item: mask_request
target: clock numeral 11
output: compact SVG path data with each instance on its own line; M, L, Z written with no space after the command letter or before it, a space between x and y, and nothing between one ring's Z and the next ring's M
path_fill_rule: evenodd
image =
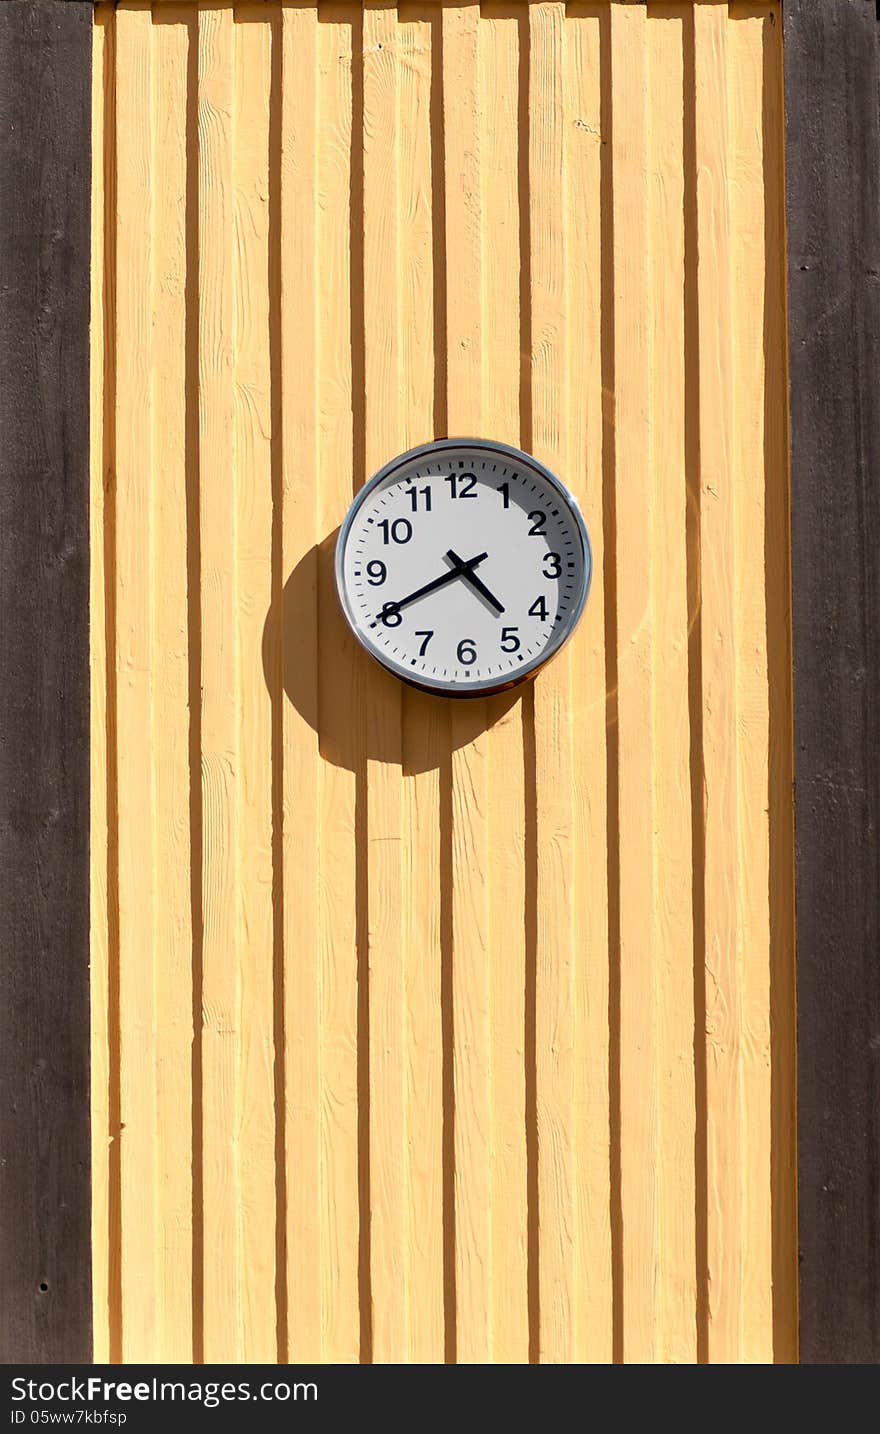
M431 488L427 485L419 489L413 486L405 490L410 498L412 511L417 513L419 506L419 497L424 498L424 505L425 511L430 512L432 508Z

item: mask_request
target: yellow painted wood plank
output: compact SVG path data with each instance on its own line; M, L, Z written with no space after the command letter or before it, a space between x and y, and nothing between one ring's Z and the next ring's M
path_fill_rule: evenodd
M158 1272L158 1217L155 1172L158 1139L155 916L156 888L154 669L154 510L152 385L153 211L155 180L153 132L151 15L148 5L119 5L116 16L117 288L116 327L116 664L118 741L119 1035L122 1356L129 1361L148 1361L157 1358Z
M405 1360L408 1344L409 1269L408 1170L408 1115L406 1099L406 981L402 929L401 879L402 807L402 700L400 683L372 662L365 673L367 751L370 1113L370 1200L372 1355L375 1362L396 1363ZM396 7L365 0L362 25L363 65L364 426L365 479L400 450L402 438L400 358L399 187L399 68Z
M105 263L106 236L115 219L107 204L114 138L112 103L114 6L103 4L96 7L92 52L92 126L93 172L91 215L91 326L90 407L92 440L90 446L90 961L90 1114L92 1177L91 1235L92 1247L93 1350L95 1360L106 1364L110 1357L110 1077L108 848L108 735L114 720L115 686L108 687L107 608L104 586L116 576L106 568L105 530L112 517L112 456L105 404L113 401L111 358L114 317L110 301L110 280Z
M153 29L155 120L155 195L152 226L154 265L152 384L156 412L154 460L154 770L153 808L157 831L155 932L157 1053L157 1160L151 1177L156 1186L159 1272L156 1358L162 1361L190 1360L193 1350L192 1297L192 926L190 906L189 698L187 504L187 336L186 129L189 40L186 10L168 7Z
M406 995L406 1085L408 1164L408 1343L406 1357L416 1363L438 1363L444 1360L443 1175L442 1047L439 777L445 712L442 702L411 689L403 689L403 820L401 851ZM405 142L398 145L399 195L398 230L400 317L398 334L400 379L403 398L400 412L401 448L410 448L434 437L435 351L432 197L434 149L441 137L432 131L433 33L429 12L422 5L398 7L397 49L398 125Z
M571 653L566 649L534 685L534 748L536 767L536 923L535 992L540 1308L538 1356L543 1363L567 1363L575 1359L576 1185L574 1107L576 1019L575 1010L576 957L570 872L573 862L573 737L571 721ZM564 124L565 5L549 2L529 10L529 152L532 450L556 473L567 467L568 393L566 286L568 251Z
M654 511L654 556L651 597L654 617L654 697L655 783L657 1059L657 1172L659 1261L657 1303L657 1357L664 1362L693 1363L696 1358L695 1136L694 1003L689 694L687 500L688 431L685 344L685 26L688 22L681 6L651 5L647 23L649 224L650 282L653 320L650 362L652 397L651 457Z
M238 622L237 503L235 454L234 383L235 374L233 129L235 101L235 63L232 7L218 6L198 10L199 389L200 559L202 718L202 1021L201 1044L203 1158L204 1357L207 1362L237 1362L244 1353L241 1136L241 769L239 715L241 696Z
M490 1087L487 868L487 749L484 702L450 705L451 857L455 1195L455 1348L458 1363L488 1362L491 1349ZM481 148L480 10L477 4L445 7L442 14L447 357L447 427L450 434L480 436L484 419L483 300L484 277Z
M318 495L317 389L319 326L317 287L317 65L318 19L315 5L283 6L281 14L281 160L281 302L280 325L282 486L282 571L285 584L274 663L281 666L283 723L283 902L287 1253L286 1289L288 1358L296 1362L318 1362L322 1357L322 1161L321 1156L322 1046L319 926L319 853L321 765L318 737ZM296 705L286 696L295 682L299 696Z
M358 785L365 795L365 773L358 724L363 701L361 654L345 625L337 599L333 566L336 530L352 498L353 448L352 316L350 259L353 217L350 206L354 48L360 48L359 15L349 6L321 8L318 29L319 98L318 135L318 288L320 323L319 360L319 531L322 536L319 578L319 712L323 766L320 787L320 961L323 1081L321 1105L322 1175L321 1291L323 1359L329 1362L353 1362L367 1352L370 1320L366 1170L368 1071L359 1065L359 1042L365 1022L358 998L366 988L365 879L358 857L365 847L357 824L366 817L358 808Z
M235 8L234 149L233 199L235 376L233 449L235 457L237 602L236 613L240 682L238 705L240 780L239 830L240 992L240 1088L239 1127L241 1226L242 1359L249 1362L266 1362L277 1358L275 1277L276 1211L274 1043L274 981L272 705L262 666L263 629L272 598L273 458L269 269L270 189L269 160L269 107L272 96L272 12L260 3Z
M571 895L577 960L573 994L574 1034L573 1142L576 1174L573 1274L574 1298L573 1347L578 1360L607 1363L612 1357L613 1313L612 1309L609 1048L609 996L605 650L602 337L603 254L602 219L603 172L608 164L609 93L603 94L603 55L609 54L608 6L594 5L568 12L563 51L567 237L566 266L566 335L568 348L567 465L562 475L581 505L589 531L594 569L590 599L570 654L571 729L573 734Z
M797 1362L798 1298L796 1123L796 1042L794 892L793 751L791 632L790 512L788 457L788 393L785 218L783 45L781 5L771 5L763 25L762 172L765 211L764 380L765 583L767 619L768 711L769 872L770 914L769 929L770 1081L773 1359L777 1362Z
M732 461L732 326L727 24L724 11L699 3L694 9L696 198L699 347L700 532L702 611L703 764L705 831L705 980L707 1144L708 1356L711 1362L738 1362L742 1357L743 1199L742 979L736 853L740 840L737 788L737 736L735 562L735 478Z
M650 279L648 268L646 13L644 7L615 5L611 11L611 40L614 303L614 434L616 481L616 569L618 761L619 1001L619 1097L622 1234L622 1358L627 1362L653 1362L657 1357L657 1308L659 1269L657 1175L657 892L655 818L656 754L654 728L655 672L653 570L660 557L656 550L651 454Z
M488 767L487 838L488 853L490 1069L491 1351L492 1362L523 1363L529 1357L528 1244L525 1047L526 1013L525 767L522 702L507 694L486 702ZM484 347L489 373L484 431L517 447L520 443L520 372L521 368L519 160L524 137L519 128L521 39L526 40L520 17L504 7L483 6L481 23L482 153L486 252L483 322Z

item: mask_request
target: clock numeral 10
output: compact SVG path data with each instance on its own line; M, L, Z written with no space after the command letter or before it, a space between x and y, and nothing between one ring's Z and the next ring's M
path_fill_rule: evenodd
M390 523L387 519L379 521L378 526L383 535L383 541L386 545L391 541L397 544L404 544L410 541L412 534L412 526L407 518L399 518Z

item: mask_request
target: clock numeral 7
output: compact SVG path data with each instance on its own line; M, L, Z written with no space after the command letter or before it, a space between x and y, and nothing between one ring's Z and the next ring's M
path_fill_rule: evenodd
M429 643L434 634L434 630L416 630L415 636L424 639L420 645L419 652L419 656L424 656Z

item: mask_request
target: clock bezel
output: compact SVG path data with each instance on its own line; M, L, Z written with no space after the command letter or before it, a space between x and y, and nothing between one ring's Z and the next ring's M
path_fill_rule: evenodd
M463 437L436 440L414 447L390 460L367 481L355 496L340 527L335 550L335 576L338 597L350 629L360 645L382 669L407 685L435 696L469 699L484 697L508 690L530 679L559 652L572 635L584 610L592 581L592 551L588 531L577 499L555 473L533 456L508 444L493 440ZM572 513L582 546L585 571L581 588L564 624L540 654L528 662L509 679L499 682L477 682L465 688L453 679L429 679L402 672L385 660L361 633L345 587L344 562L347 540L359 512L371 493L402 468L416 460L464 447L498 456L529 469L552 488Z

